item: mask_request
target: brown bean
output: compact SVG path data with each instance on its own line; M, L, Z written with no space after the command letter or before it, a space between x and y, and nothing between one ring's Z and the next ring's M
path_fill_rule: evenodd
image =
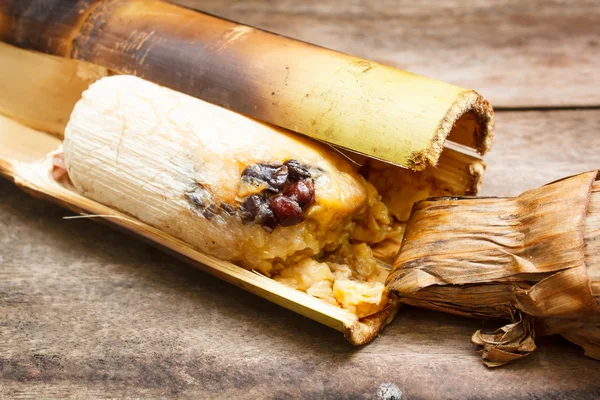
M304 210L314 202L314 185L311 179L304 179L286 187L283 193L283 195L297 202L300 207Z
M261 204L265 204L265 199L261 196L257 194L253 194L244 200L240 208L241 216L244 222L253 222L261 206Z
M240 208L240 212L243 222L253 222L262 226L266 230L270 232L276 228L278 224L277 216L269 206L265 197L255 194L246 199Z
M263 228L269 232L270 232L276 228L278 224L278 220L274 212L271 208L265 204L262 204L255 218L255 223L262 225Z

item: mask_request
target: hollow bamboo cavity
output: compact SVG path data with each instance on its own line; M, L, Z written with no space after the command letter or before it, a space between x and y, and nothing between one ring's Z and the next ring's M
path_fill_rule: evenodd
M57 0L10 1L0 3L0 40L25 48L92 63L120 73L132 74L247 115L354 151L416 170L435 165L442 151L445 139L470 147L483 154L490 148L493 125L491 106L475 92L368 61L155 0L79 0L72 2Z
M526 355L535 349L534 335L560 334L584 348L588 356L600 359L599 255L600 221L600 183L597 170L556 182L513 198L442 198L423 201L416 205L408 223L401 251L387 282L389 289L395 291L403 303L471 317L511 319L512 323L491 334L477 331L472 341L482 347L481 354L487 366L497 366Z

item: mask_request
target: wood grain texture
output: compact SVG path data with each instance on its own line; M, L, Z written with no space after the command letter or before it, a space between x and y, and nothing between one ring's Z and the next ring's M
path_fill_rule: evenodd
M402 393L402 399L472 398L477 399L592 399L600 397L599 363L584 357L580 349L557 337L539 339L537 352L518 362L493 371L484 367L469 340L481 322L406 307L378 339L363 348L352 348L339 333L195 270L146 245L87 220L62 220L69 212L29 197L9 182L0 180L0 398L162 398L385 398L384 393ZM600 4L595 1L425 1L259 0L181 0L177 2L255 26L479 90L497 107L600 106ZM483 195L512 195L559 178L600 167L600 110L579 111L515 112L497 114L496 144L486 160L488 164ZM500 326L489 320L485 325Z
M526 1L504 0L493 1L471 0L466 1L454 0L383 0L373 1L351 0L280 0L175 0L173 2L278 33L418 73L479 91L496 107L527 107L600 105L600 17L600 2L593 0L538 0Z
M380 337L366 347L352 348L339 333L206 275L144 244L88 220L62 220L69 212L29 197L7 181L0 182L0 398L112 398L116 397L245 398L378 398L381 393L403 392L403 399L475 398L480 399L591 399L600 397L599 363L583 356L580 349L557 337L539 339L537 352L516 363L492 371L483 366L470 341L471 334L482 326L482 322L406 307ZM497 143L487 159L489 167L484 190L489 195L514 194L556 178L598 167L600 111L503 113L498 116ZM485 326L496 327L500 324L488 321Z
M481 196L515 196L522 192L568 176L600 168L600 110L567 110L565 111L548 111L504 112L496 114L496 130L494 148L485 159L488 166L484 179Z

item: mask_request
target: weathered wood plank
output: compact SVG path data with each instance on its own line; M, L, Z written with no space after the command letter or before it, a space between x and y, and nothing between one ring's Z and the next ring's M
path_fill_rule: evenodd
M484 179L482 195L505 196L517 195L523 191L545 184L564 177L600 168L600 110L572 110L567 111L550 111L504 112L496 114L496 123L495 142L490 153L485 160L488 166Z
M353 348L336 332L195 270L146 245L87 220L63 220L66 211L27 196L9 182L0 180L0 397L17 398L211 397L230 398L377 398L379 392L400 390L406 399L493 398L583 399L600 397L599 362L583 357L581 349L559 338L541 338L538 350L531 357L492 371L483 366L468 339L481 322L406 307L378 339L363 348ZM485 192L492 195L513 194L564 175L598 167L600 111L501 113L498 117L497 143L489 158Z
M370 1L352 0L279 0L175 0L174 2L278 33L384 63L479 91L497 107L520 107L600 105L600 17L600 2L592 0L470 1L448 0L409 1L387 0Z

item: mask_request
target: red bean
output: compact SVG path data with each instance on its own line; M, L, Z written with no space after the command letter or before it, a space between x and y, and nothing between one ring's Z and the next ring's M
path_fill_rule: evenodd
M284 196L279 195L271 198L270 201L270 206L282 226L291 226L302 222L304 219L303 211L296 201Z
M304 179L286 187L283 193L285 196L297 202L300 207L304 210L313 203L314 199L314 187L313 183L311 179Z

